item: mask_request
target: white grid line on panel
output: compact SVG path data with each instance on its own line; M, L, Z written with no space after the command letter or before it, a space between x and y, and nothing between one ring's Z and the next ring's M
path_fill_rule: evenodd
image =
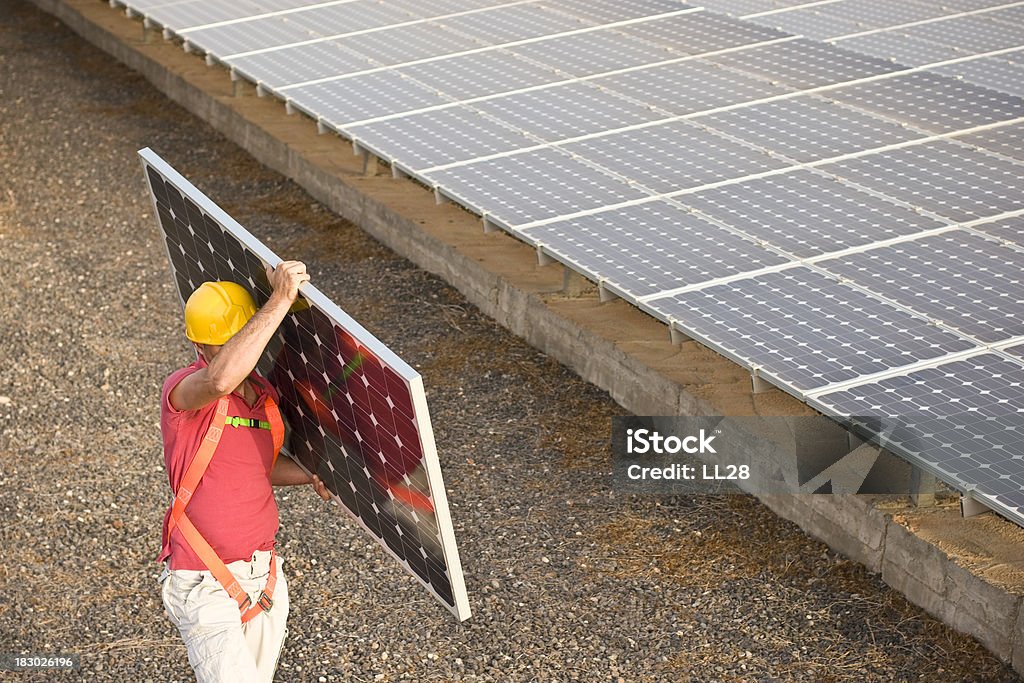
M970 233L999 243L1003 246L1019 252L1024 252L1024 245L996 235L990 234L979 228L979 227L987 224L1024 216L1024 208L1006 212L995 216L985 217L962 223L959 226Z
M509 7L532 3L537 0L514 0L499 5L434 16L342 33L334 34L297 42L235 53L217 58L222 60L237 59L277 51L282 49L299 47L351 37L381 32L392 29L427 23ZM290 84L286 87L296 87L300 85L306 85L322 81L310 81L297 84ZM345 77L364 74L368 71L363 71L344 75Z
M799 36L788 36L783 38L731 47L704 53L682 56L659 61L592 74L587 76L567 78L563 80L461 100L447 104L439 105L347 123L346 128L372 124L385 121L403 118L412 115L441 110L462 105L474 104L508 96L540 91L569 84L583 82L663 66L701 59L706 59L755 47L764 47L798 40Z
M465 51L429 57L384 67L379 67L337 76L321 78L287 85L279 88L282 92L290 89L364 75L381 71L398 69L404 67L432 62L453 57L463 56L534 43L563 36L584 34L606 29L636 24L674 16L702 12L703 8L689 8L661 14L625 20L602 25L583 28L486 46ZM231 55L236 58L241 55Z
M843 1L844 0L818 0L816 1L803 4L773 9L741 16L740 15L739 19L745 20L778 14L785 13L796 10L800 10L824 5L828 5Z
M1009 348L1023 344L1024 344L1024 335L1005 340L992 345L993 349L1001 353L1005 353ZM1015 356L1007 356L1016 360L1020 363L1020 358Z
M187 27L179 29L175 29L176 33L183 36L189 32L220 27L225 26L278 16L282 16L319 8L351 3L357 0L329 0L324 2L247 16L243 17Z
M846 381L829 384L803 392L803 397L807 399L814 399L827 394L850 389L858 386L875 383L879 381L893 377L901 376L921 370L939 366L951 362L968 359L976 356L996 352L989 346L946 354L937 358L924 360L872 374L859 376Z
M864 150L778 169L772 170L676 191L585 210L570 214L552 217L513 226L516 231L525 230L555 222L627 207L664 199L682 196L719 187L741 183L746 181L786 174L797 170L814 169L823 165L854 159L873 154L917 146L931 142L947 139L970 132L976 132L1024 122L1024 116L1011 120L981 125L966 129L936 134L927 137L906 141L872 149ZM558 143L550 146L556 147L564 143ZM660 121L655 124L666 123Z
M831 43L863 36L905 29L927 24L935 23L951 19L985 14L995 11L1024 5L1024 2L1016 2L1008 4L966 11L910 22L853 33L830 37L825 40Z
M683 294L762 275L791 269L797 267L810 267L821 261L828 260L887 246L943 234L961 229L961 225L951 224L931 229L878 241L804 258L790 257L793 261L750 271L730 275L712 280L645 295L636 299L640 303L646 303L653 300ZM708 219L702 212L695 212L703 218ZM1001 214L1000 218L1009 217Z

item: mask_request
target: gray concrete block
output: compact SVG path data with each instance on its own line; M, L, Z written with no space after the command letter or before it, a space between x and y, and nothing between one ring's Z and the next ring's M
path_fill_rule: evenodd
M884 514L873 507L871 498L860 495L811 495L810 505L822 522L820 533L811 532L825 539L824 533L829 533L827 542L832 548L861 563L874 572L880 572L882 568L882 559L889 520Z
M947 565L945 599L952 612L950 624L959 631L972 635L991 651L1005 661L1010 661L1013 653L1013 634L1017 626L1021 600L1000 587L991 584L950 560Z
M1012 632L1012 650L1010 662L1015 671L1019 673L1024 672L1024 600L1018 607L1018 613L1016 622Z
M882 578L889 585L903 593L911 601L947 623L951 622L953 610L945 595L947 570L951 563L945 553L935 546L917 537L899 522L892 520L888 526L882 560Z

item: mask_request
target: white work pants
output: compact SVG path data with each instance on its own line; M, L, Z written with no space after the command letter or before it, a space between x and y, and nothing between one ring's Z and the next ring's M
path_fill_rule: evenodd
M168 616L179 630L187 648L189 660L199 683L272 682L286 633L286 622L289 610L287 585L282 570L283 561L279 556L276 561L277 582L273 594L273 607L242 625L237 601L231 598L209 571L179 570L165 570L161 577L163 602ZM251 561L237 561L227 565L255 605L266 582L269 572L270 551L257 551Z

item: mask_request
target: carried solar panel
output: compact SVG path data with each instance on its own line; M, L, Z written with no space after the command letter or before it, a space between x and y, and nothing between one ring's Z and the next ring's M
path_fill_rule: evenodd
M302 287L300 300L287 316L256 367L280 393L280 408L289 428L285 450L309 472L319 475L339 503L391 554L461 621L471 616L420 375L309 283ZM247 288L261 306L271 294L264 267L281 262L279 258L148 148L139 152L167 250L173 275L182 303L205 280L230 280Z

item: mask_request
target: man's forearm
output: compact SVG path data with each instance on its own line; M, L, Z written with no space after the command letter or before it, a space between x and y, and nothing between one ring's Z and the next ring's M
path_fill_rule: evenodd
M209 364L208 370L211 380L221 393L227 393L235 389L252 371L258 362L262 353L290 308L290 303L282 296L272 296L265 306L258 310L240 331L229 340Z
M277 460L271 474L270 481L273 486L288 486L308 484L312 482L312 477L287 456L281 456Z

